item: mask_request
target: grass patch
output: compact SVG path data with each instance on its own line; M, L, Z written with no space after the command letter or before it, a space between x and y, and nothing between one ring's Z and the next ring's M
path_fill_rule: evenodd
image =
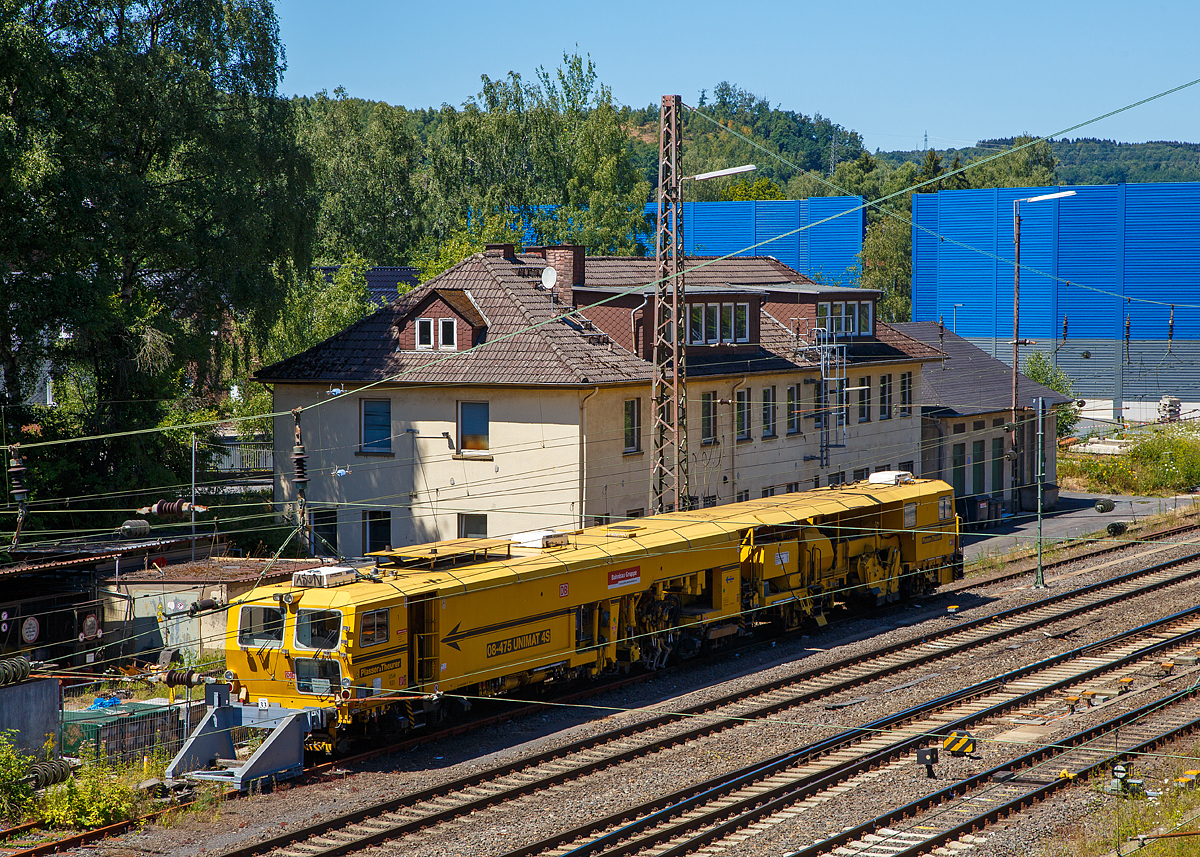
M1147 426L1123 436L1133 441L1127 454L1107 456L1061 453L1057 461L1059 483L1091 492L1153 496L1186 492L1200 485L1200 426L1189 421L1161 426Z
M1120 844L1120 854L1135 853L1142 857L1193 857L1200 852L1200 836L1146 841L1145 849L1137 850L1137 835L1195 830L1200 826L1200 790L1175 788L1172 782L1186 770L1200 769L1200 745L1194 744L1180 754L1184 757L1147 764L1132 763L1130 776L1144 779L1148 789L1163 791L1162 795L1151 798L1120 797L1103 793L1102 788L1108 781L1107 772L1093 779L1094 788L1101 794L1101 808L1064 830L1042 848L1044 857L1100 857L1114 853Z

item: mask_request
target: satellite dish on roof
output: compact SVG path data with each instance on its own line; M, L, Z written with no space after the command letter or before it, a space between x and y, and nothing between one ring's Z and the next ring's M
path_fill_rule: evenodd
M541 282L542 288L549 290L553 289L557 281L557 272L554 267L548 266L543 269L541 277Z

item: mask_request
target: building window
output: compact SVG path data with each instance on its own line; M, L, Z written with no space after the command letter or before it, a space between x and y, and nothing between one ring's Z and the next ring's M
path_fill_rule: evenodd
M389 609L381 609L362 613L360 621L360 645L366 647L386 643L390 640Z
M735 339L733 330L734 308L733 304L721 304L720 327L720 339L724 342L733 342Z
M977 420L973 422L972 431L982 431L986 429L986 420Z
M992 426L997 428L1002 427L1005 423L1004 418L994 418L992 424Z
M376 400L366 399L361 401L361 452L371 452L388 453L392 451L391 437L390 400Z
M911 460L900 462L898 468L899 470L907 472L911 474L915 474L915 462Z
M861 423L870 422L871 418L871 403L870 376L858 378L858 421Z
M439 319L439 348L445 350L457 350L456 319Z
M750 325L749 321L750 315L750 303L739 303L735 305L734 318L734 337L736 342L742 343L746 343L750 341Z
M991 446L991 493L1000 494L1004 489L1004 438L993 438Z
M601 527L608 526L611 522L611 516L607 515L599 515L593 517L593 527Z
M709 508L717 506L718 502L718 495L703 495L703 508Z
M818 303L816 313L816 328L829 330L830 303Z
M761 490L761 498L769 498L775 494L775 489L774 485L769 487L766 487Z
M735 502L745 502L749 500L749 490L738 491L736 495Z
M693 344L702 344L704 341L704 304L692 303L690 307L689 342Z
M433 349L433 319L427 318L418 318L416 322L416 349Z
M627 510L626 515L625 514L626 519L634 519L639 518L644 516L644 508L638 508L636 509Z
M628 453L640 451L640 397L624 401L624 451Z
M776 388L772 386L763 387L762 394L762 414L763 436L764 438L776 436Z
M338 556L337 541L337 508L325 508L312 510L313 551L317 556L326 557L334 557Z
M788 493L795 493L799 492L799 482L790 482L792 483L787 483L785 491Z
M899 412L901 416L906 416L911 415L912 405L912 372L905 372L900 375L900 403Z
M959 497L966 496L966 446L964 442L952 445L952 484L955 495Z
M884 464L875 466L875 473L883 472L887 472L891 470L890 464Z
M459 402L458 451L464 455L486 453L490 447L489 402Z
M864 301L858 303L858 335L863 336L869 336L873 334L873 303Z
M952 434L960 434L965 433L966 429L966 423L961 423L952 425Z
M458 518L458 538L487 538L487 514L469 514L459 513Z
M868 479L870 472L869 468L862 468L853 470L853 481L856 482L862 481Z
M715 304L709 304L706 306L705 319L705 341L709 344L715 344L719 342L719 305Z
M818 428L822 428L826 425L825 421L826 417L827 397L826 382L822 379L816 383L814 390L814 425Z
M837 425L844 425L848 420L849 397L846 389L847 385L846 379L839 379L837 382Z
M890 374L880 375L879 384L879 419L884 420L891 419L892 415L892 380Z
M816 489L821 487L820 482L820 476L818 475L813 478L813 488Z
M843 314L845 306L843 302L833 302L831 305L830 318L830 329L836 335L844 333L844 318Z
M703 443L713 443L716 439L715 392L704 392L701 397L701 438Z
M391 511L367 511L363 513L364 529L364 553L388 550L391 546Z
M802 431L802 425L800 385L788 385L786 393L787 423L787 434L795 434Z
M829 487L841 486L845 481L845 476L844 472L837 472L829 475L828 480Z
M741 389L736 392L735 412L736 439L741 440L750 439L750 389Z
M980 495L985 493L985 471L986 467L985 454L985 441L977 440L972 442L972 493Z

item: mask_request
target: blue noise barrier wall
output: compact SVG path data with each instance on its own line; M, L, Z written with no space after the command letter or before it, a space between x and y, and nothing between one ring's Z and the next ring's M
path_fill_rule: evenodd
M812 198L803 200L683 203L683 225L685 252L689 255L720 256L731 254L742 256L772 256L801 273L827 284L857 285L857 270L865 226L862 196ZM656 214L656 204L652 202L645 208L652 221ZM655 236L651 233L645 243L653 250Z

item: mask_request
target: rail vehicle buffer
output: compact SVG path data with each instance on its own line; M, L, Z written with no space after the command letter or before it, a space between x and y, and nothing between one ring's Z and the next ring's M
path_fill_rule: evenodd
M954 730L943 741L943 748L953 756L966 756L974 754L976 750L975 738L968 732L960 730Z
M260 701L256 706L230 701L230 686L226 684L207 684L204 689L208 711L164 772L168 780L186 779L222 782L244 791L257 782L282 780L298 776L303 772L305 738L313 729L325 726L328 711L316 708L290 709ZM238 759L232 735L233 727L270 731L259 746L246 760Z
M923 764L926 768L928 778L935 778L933 766L938 762L939 752L936 746L931 748L918 748L916 751L916 757L918 764Z

